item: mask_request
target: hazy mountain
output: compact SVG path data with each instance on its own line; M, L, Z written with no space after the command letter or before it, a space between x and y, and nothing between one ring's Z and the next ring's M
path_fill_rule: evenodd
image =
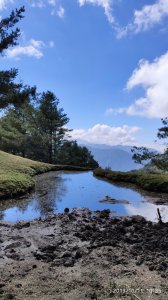
M117 171L128 171L130 170L142 168L142 165L139 165L135 163L132 159L132 154L131 152L132 146L126 146L120 145L114 146L99 144L91 144L83 142L79 143L87 147L92 153L94 157L98 162L100 166L104 168L109 166L112 170Z

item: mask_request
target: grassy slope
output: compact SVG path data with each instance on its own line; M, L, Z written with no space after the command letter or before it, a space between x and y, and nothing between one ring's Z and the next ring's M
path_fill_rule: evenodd
M55 169L55 166L48 164L37 162L27 159L22 158L18 156L16 156L0 151L0 198L5 198L19 194L22 194L28 191L34 187L34 181L32 177L34 175L51 170Z
M113 182L117 182L132 183L146 190L158 192L163 192L168 193L168 175L166 174L152 174L133 172L116 172L103 169L99 168L98 167L95 171L94 169L94 175L99 177L106 178L111 181Z
M33 188L35 184L33 177L34 175L42 173L53 170L57 171L59 170L82 171L92 170L88 168L76 166L64 165L53 165L39 162L17 156L0 151L0 199L7 198L14 196L23 194L27 192Z

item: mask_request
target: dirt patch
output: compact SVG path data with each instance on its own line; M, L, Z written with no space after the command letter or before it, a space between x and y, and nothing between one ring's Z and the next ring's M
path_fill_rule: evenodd
M45 300L56 299L68 300L97 299L141 299L166 300L168 297L168 288L167 284L168 276L168 223L162 224L157 224L147 221L142 217L138 216L122 218L110 217L110 210L98 211L93 213L86 209L77 209L68 214L62 214L50 216L48 218L35 220L31 222L21 222L14 224L4 223L0 222L0 299L16 299L20 300L35 299Z

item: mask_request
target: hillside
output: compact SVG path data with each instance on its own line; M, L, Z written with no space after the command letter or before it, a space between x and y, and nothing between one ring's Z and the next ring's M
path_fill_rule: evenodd
M21 195L27 192L33 188L36 183L32 177L35 175L50 171L68 170L73 171L86 171L92 169L88 167L83 167L71 165L53 165L36 161L35 161L18 156L6 153L7 152L0 151L0 199L14 197L12 196Z
M4 198L12 196L19 194L22 194L28 191L34 187L34 181L32 177L33 176L37 174L41 173L54 169L52 165L34 161L17 156L0 151L0 198Z

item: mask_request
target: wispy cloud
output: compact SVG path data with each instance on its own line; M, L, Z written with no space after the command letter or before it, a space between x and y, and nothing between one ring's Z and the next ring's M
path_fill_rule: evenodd
M104 10L104 12L107 18L110 23L115 23L115 21L112 10L112 1L110 0L77 0L80 6L84 6L86 4L91 4L93 5L102 7Z
M121 27L115 17L113 10L114 4L115 2L111 0L77 0L80 6L82 6L86 4L91 4L97 6L95 5L102 7L106 16L108 20L112 25L113 28L116 34L117 38L121 38L125 36L130 33L136 34L142 32L146 31L153 27L154 25L159 24L164 20L164 18L168 16L168 0L158 0L153 4L143 6L141 10L135 10L133 16L133 21L129 23L124 27Z
M73 139L79 139L87 142L99 144L117 145L119 144L128 145L133 144L135 143L135 139L134 135L140 130L140 128L136 126L131 127L126 125L119 127L113 127L103 124L97 124L92 127L88 129L76 129L72 131L71 135Z
M90 5L100 7L104 10L104 13L108 21L111 25L116 34L117 38L121 38L129 34L137 34L148 30L154 26L154 25L159 24L163 21L165 17L168 17L168 0L155 0L154 4L149 4L145 5L139 10L136 9L133 14L133 20L123 27L121 27L119 23L116 19L114 9L115 2L121 0L75 0L81 8L86 5ZM59 16L61 18L63 18L65 14L65 10L62 5L63 1L61 0L32 0L31 2L32 6L40 7L44 7L48 5L51 7L51 14ZM12 1L14 0L0 0L3 3Z
M105 112L105 115L108 116L120 114L125 112L125 108L124 107L118 108L113 108L112 107L108 108Z
M120 38L127 35L129 32L133 33L137 34L137 33L146 31L153 27L154 25L159 24L164 20L164 18L168 16L168 0L157 0L154 4L148 5L143 6L141 10L135 10L134 15L133 22L122 28L118 27L117 30L117 36Z
M0 0L0 11L5 9L9 3L10 4L11 4L15 1L13 0Z
M60 18L64 18L65 13L65 9L60 5L58 9L57 14Z
M47 47L54 47L54 42L52 41L49 42L49 45L46 45L43 41L32 39L25 45L21 46L17 46L13 48L9 49L5 52L5 58L12 59L19 59L23 56L33 57L39 59L43 57L43 49Z
M53 6L57 6L56 5L58 1L59 0L48 0L48 3Z
M48 6L51 7L51 15L55 15L59 17L59 18L63 18L65 14L65 10L63 6L61 5L62 1L63 0L31 0L30 3L32 7L40 8L44 8Z
M63 19L65 15L65 11L64 7L60 5L59 7L54 7L51 12L51 15L55 15L62 19Z
M44 0L38 0L34 1L36 0L31 0L30 3L32 7L43 8L46 6L44 2Z

